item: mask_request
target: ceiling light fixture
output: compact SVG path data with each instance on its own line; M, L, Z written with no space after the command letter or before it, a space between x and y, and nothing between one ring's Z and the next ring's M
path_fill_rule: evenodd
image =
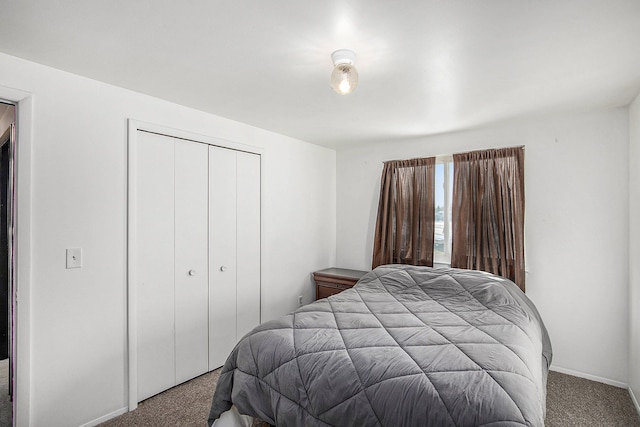
M344 95L352 92L356 87L358 83L358 73L353 64L355 60L355 53L347 48L334 51L331 56L334 64L334 68L331 74L330 81L331 87L338 93Z

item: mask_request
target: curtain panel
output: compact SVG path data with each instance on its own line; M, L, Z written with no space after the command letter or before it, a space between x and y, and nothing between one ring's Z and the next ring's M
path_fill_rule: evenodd
M381 179L380 195L375 233L372 268L385 264L408 264L424 266L433 266L434 227L435 215L434 203L435 157L385 162Z
M515 282L523 291L525 290L524 253L524 147L512 147L510 148L483 150L453 155L454 172L452 212L452 267L480 270L503 276Z

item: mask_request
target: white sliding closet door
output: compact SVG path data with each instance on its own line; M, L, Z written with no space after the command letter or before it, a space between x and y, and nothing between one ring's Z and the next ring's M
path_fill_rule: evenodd
M236 259L236 151L211 146L209 150L209 231L210 267L209 320L210 324L209 333L209 368L214 369L223 365L236 343L236 278L237 274Z
M237 297L237 340L240 340L243 336L260 323L260 233L260 156L244 152L237 152L237 159Z
M129 276L130 318L129 329L130 359L130 407L147 398L206 372L221 367L240 338L260 323L260 299L261 275L260 254L261 162L260 155L189 140L190 136L173 137L136 127L131 140L129 166L130 224Z
M176 385L208 371L208 179L208 145L176 140L175 147L175 303L175 337Z
M145 132L138 132L137 149L136 227L137 237L138 365L138 401L144 399L208 371L208 151L206 145Z
M137 145L137 182L136 195L137 215L136 219L137 245L136 263L137 277L138 372L138 401L142 400L175 385L174 330L174 147L172 139L139 131Z
M209 240L210 255L209 334L209 370L222 366L235 345L242 336L260 323L260 155L211 146L209 150Z

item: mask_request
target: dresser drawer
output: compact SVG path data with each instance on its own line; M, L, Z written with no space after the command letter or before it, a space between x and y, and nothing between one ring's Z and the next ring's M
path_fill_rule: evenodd
M318 283L317 281L316 286L316 299L321 299L342 292L343 290L351 288L351 286L346 286L330 284L322 282Z
M354 286L363 275L367 273L366 271L352 270L335 268L331 268L312 273L316 286L316 300L324 298L341 292Z

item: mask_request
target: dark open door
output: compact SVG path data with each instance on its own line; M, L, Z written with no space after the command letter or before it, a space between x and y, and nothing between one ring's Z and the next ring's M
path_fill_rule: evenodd
M9 253L8 226L9 210L8 187L10 172L10 144L8 140L3 142L0 152L0 361L9 357Z

